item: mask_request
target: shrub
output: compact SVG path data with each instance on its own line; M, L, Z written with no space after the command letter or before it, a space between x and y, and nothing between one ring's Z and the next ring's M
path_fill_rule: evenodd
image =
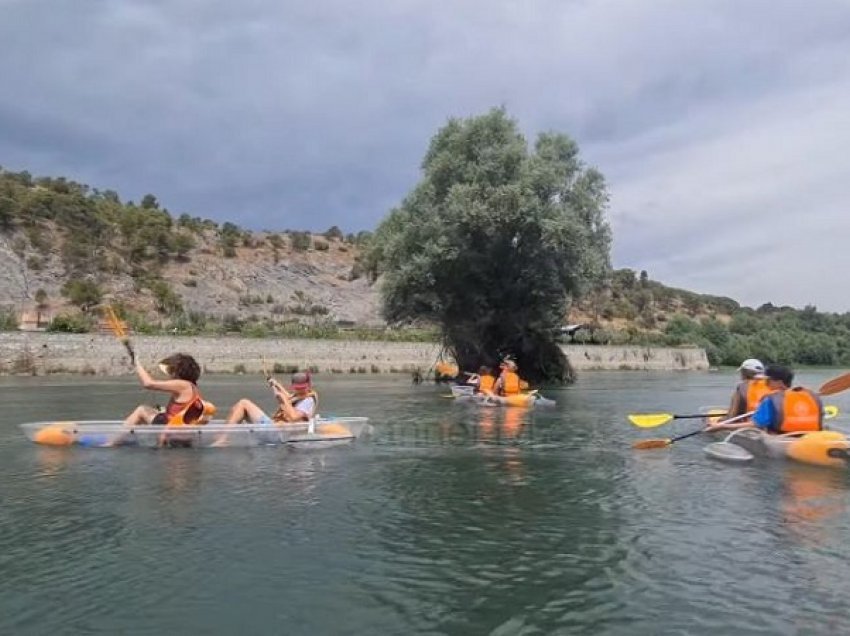
M264 338L269 335L269 331L265 325L261 324L253 324L243 329L243 335L248 337L259 338Z
M52 320L47 329L50 332L73 333L86 333L90 331L92 325L89 319L83 315L73 314L59 314Z
M182 311L182 302L180 298L164 280L153 280L147 285L153 294L157 310L161 313L168 315L174 314Z
M335 225L330 228L324 233L324 237L329 240L343 240L344 238L343 232L341 230L338 226Z
M61 291L62 295L68 298L71 303L85 309L100 302L102 298L102 292L98 284L94 281L90 279L73 279L66 282L63 286Z
M13 331L18 329L18 319L15 311L11 309L1 312L0 313L0 331Z
M293 232L291 236L292 246L295 251L306 251L312 246L313 242L310 233L306 232Z
M313 243L314 248L318 251L329 251L329 243L325 241L321 240L315 240Z
M271 247L275 250L279 250L284 248L284 241L280 235L276 233L272 233L266 237L266 240Z

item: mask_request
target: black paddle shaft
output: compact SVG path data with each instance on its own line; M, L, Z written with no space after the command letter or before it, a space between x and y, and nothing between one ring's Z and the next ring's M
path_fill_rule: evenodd
M687 438L697 435L703 432L706 429L698 429L700 430L693 431L689 433L678 436L670 439L669 442L671 444L674 442Z
M693 419L700 418L719 417L723 417L727 414L723 413L703 413L699 414L677 415L673 415L673 419Z

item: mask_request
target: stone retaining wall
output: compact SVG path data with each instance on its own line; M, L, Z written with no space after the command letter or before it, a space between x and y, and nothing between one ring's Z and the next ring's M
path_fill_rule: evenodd
M439 352L439 346L432 343L409 343L365 341L216 337L134 336L132 340L141 360L150 365L171 353L181 351L195 355L206 372L260 372L264 355L269 368L294 367L332 373L366 373L409 372L418 367L423 371L432 367ZM104 375L121 374L128 372L128 361L122 345L109 335L28 333L0 333L0 373L86 373ZM564 345L564 350L577 370L610 369L702 370L709 367L704 350L697 348L661 348Z

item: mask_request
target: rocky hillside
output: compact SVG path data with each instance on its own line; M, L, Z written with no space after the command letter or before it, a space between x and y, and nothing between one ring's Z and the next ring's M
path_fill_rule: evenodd
M380 325L377 291L360 275L357 257L367 233L346 236L336 227L320 235L294 231L258 233L186 215L175 218L149 194L139 205L121 202L114 192L100 192L63 179L34 179L26 173L0 172L0 307L17 311L38 311L47 317L80 316L102 301L117 303L138 322L146 321L162 327L178 319L194 321L286 323L349 322L364 325Z
M225 259L215 247L215 236L205 236L181 259L160 264L156 269L157 280L149 285L127 272L97 272L85 277L96 283L104 300L122 302L130 308L152 315L167 314L170 309L179 307L218 318L258 316L285 320L308 316L368 324L380 323L376 292L361 277L354 277L356 252L342 241L310 236L313 243L323 242L328 246L319 252L314 248L298 251L285 247L276 251L266 243L262 235L256 235L250 247L237 247L235 256ZM19 231L0 235L0 305L8 307L36 307L39 289L46 293L45 309L53 314L74 310L74 295L69 293L68 282L81 279L69 272L58 253L39 253L28 243L22 250L23 236ZM42 230L47 240L55 246L69 239L54 231ZM176 300L169 299L169 291L176 295ZM31 265L36 258L39 262L35 269Z

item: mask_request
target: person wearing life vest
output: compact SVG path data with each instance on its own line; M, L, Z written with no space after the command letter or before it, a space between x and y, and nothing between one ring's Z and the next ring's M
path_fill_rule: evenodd
M273 378L269 378L268 382L273 391L278 402L278 408L273 415L269 416L255 403L247 399L240 399L231 409L227 423L232 424L248 421L252 423L269 425L291 423L311 420L317 411L318 401L318 394L313 390L310 373L297 372L291 376L291 385L288 390L283 385Z
M768 365L765 369L765 375L770 393L763 397L752 416L751 423L732 423L718 426L708 427L707 431L724 429L728 430L750 426L754 426L769 433L776 434L799 432L810 432L823 430L824 409L821 400L814 392L802 387L792 387L794 375L789 368L779 365Z
M466 384L474 387L475 393L489 395L493 394L496 378L489 366L484 365L479 368L478 373L468 374L468 378Z
M772 433L779 434L797 432L809 432L823 430L824 411L822 401L814 392L802 387L792 387L794 375L790 369L779 365L768 365L765 373L771 393L763 398L753 415L752 422L758 427Z
M165 409L161 411L153 406L140 405L126 418L125 423L128 427L143 424L155 424L173 426L205 424L216 410L213 404L204 401L197 386L201 371L199 365L193 357L186 354L176 353L160 361L158 367L169 379L155 381L137 360L135 369L142 385L148 389L169 393L170 397Z
M494 393L501 396L509 396L519 394L521 390L521 381L517 372L518 368L516 363L511 358L506 358L501 365L501 373L499 377L496 381L493 388Z
M762 398L770 392L764 372L765 368L761 361L752 358L744 360L738 369L741 379L735 388L725 418L730 418L739 416L749 412L755 411Z

